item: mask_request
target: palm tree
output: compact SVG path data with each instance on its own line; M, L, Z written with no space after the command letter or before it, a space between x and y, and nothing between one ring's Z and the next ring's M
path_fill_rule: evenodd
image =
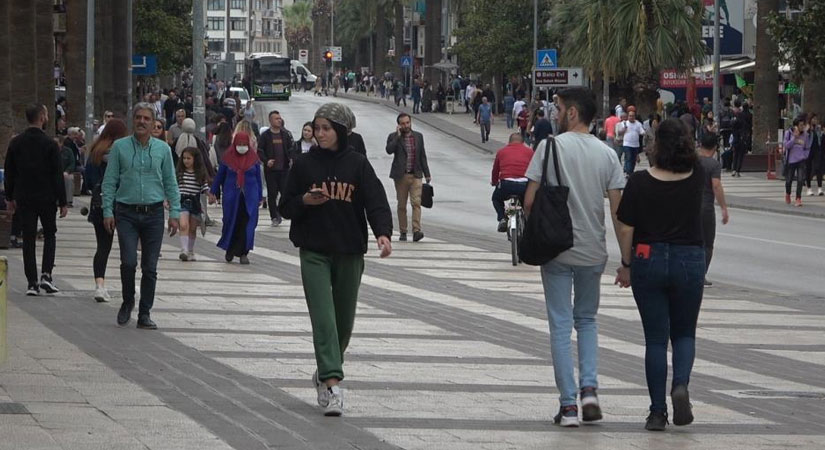
M403 75L403 70L400 65L400 57L405 54L404 35L404 8L410 2L407 0L395 0L394 5L394 25L393 30L395 41L395 57L393 63L394 70L399 80Z
M694 67L704 58L706 47L701 39L701 22L704 11L702 3L697 1L671 0L566 0L558 3L554 10L552 28L568 32L562 37L563 65L581 65L592 75L601 74L606 81L612 77L623 82L642 113L650 112L655 105L660 71L669 68L684 70Z
M320 76L327 72L325 65L321 58L323 51L330 43L330 32L331 6L328 0L314 0L312 11L312 22L313 30L312 35L311 70Z
M36 69L36 60L31 56L36 55L36 29L35 24L36 4L30 0L12 0L10 4L9 27L10 61L14 61L14 67L9 78L11 82L10 91L12 111L12 120L14 131L19 132L23 131L27 125L24 112L27 105L37 100L37 83L31 81L35 79Z
M10 45L9 20L10 4L7 0L0 3L0 163L4 162L5 156L12 131L12 114L10 102L11 98L10 93L10 61L9 57Z
M285 24L285 33L291 57L296 57L298 49L307 48L312 44L312 3L301 1L284 8L283 13ZM317 55L311 55L311 57L317 57Z
M102 115L103 111L110 108L113 101L113 85L112 58L113 52L112 3L108 1L95 1L95 9L95 83L95 117Z
M351 54L350 49L354 49L356 56L354 63L356 66L367 65L374 69L374 40L377 12L377 2L366 0L344 0L336 10L336 42L342 46L345 54ZM364 52L367 56L367 61L363 61ZM369 50L361 53L362 47Z
M757 4L757 30L756 55L756 62L754 82L754 105L752 143L753 153L766 153L767 149L763 142L774 141L779 118L778 111L778 99L776 94L778 90L777 62L775 57L778 53L778 45L769 33L764 31L768 28L767 20L770 14L778 10L779 6L779 0L760 0Z

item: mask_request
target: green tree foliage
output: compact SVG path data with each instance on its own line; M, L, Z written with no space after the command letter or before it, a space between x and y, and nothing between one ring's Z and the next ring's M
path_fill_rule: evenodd
M521 0L466 0L462 6L464 13L460 25L455 32L457 42L452 49L460 58L462 71L466 73L480 73L486 75L503 74L525 74L531 71L533 63L533 12L532 3ZM546 27L540 25L547 23L550 9L548 0L539 0L539 20L540 26L539 49L549 42L549 34Z
M297 53L296 49L303 48L309 48L312 41L312 3L308 2L297 2L292 5L288 6L283 9L283 14L285 21L285 34L288 44L292 50L292 54Z
M778 60L784 64L789 64L792 70L799 80L804 75L814 74L819 75L825 72L825 47L818 38L825 22L825 2L818 0L809 1L797 0L789 0L792 10L805 8L802 12L793 14L790 19L783 13L774 12L768 16L769 31L779 44Z
M139 0L135 2L134 22L134 32L135 54L156 54L158 58L158 69L160 74L171 74L190 66L192 61L192 5L191 0Z

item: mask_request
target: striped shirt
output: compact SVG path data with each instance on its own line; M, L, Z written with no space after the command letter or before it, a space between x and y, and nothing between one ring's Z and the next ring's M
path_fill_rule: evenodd
M184 171L179 180L179 188L181 196L187 195L189 196L194 195L196 196L208 191L208 185L206 182L199 186L194 172Z

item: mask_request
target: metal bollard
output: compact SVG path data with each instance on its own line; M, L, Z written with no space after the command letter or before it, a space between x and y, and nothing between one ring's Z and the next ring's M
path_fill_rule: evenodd
M0 366L6 361L8 355L7 344L7 277L8 261L5 256L0 256Z

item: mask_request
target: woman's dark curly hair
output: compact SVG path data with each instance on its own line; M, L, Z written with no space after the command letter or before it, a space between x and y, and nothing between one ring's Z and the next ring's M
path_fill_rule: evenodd
M684 173L692 171L698 159L693 140L686 125L681 120L672 118L666 120L661 123L656 131L655 145L652 155L652 165L657 168L677 173Z

